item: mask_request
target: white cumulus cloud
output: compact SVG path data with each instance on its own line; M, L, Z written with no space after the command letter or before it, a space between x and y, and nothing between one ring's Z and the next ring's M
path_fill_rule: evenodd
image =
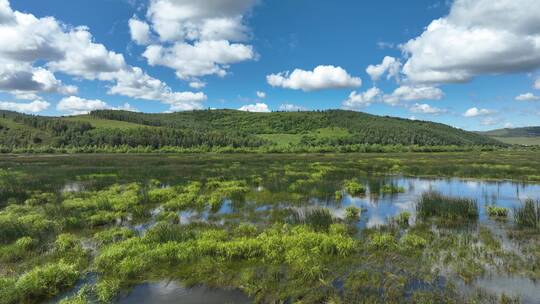
M446 110L431 106L428 104L422 104L416 103L408 109L413 113L430 114L439 114L444 113L447 111Z
M111 107L108 104L100 100L95 99L93 100L86 99L75 96L71 96L61 99L57 105L57 110L61 112L65 112L71 115L85 114L94 110L107 109Z
M534 88L540 90L540 78L536 79L534 86Z
M428 100L439 100L443 98L444 94L442 90L436 87L426 86L401 86L393 91L393 93L388 95L384 95L383 100L384 102L389 104L394 105L398 104L403 101Z
M526 94L522 94L516 97L515 99L519 101L533 101L540 100L540 97L535 95L532 93L524 93Z
M150 45L143 54L151 66L161 65L174 69L178 78L183 79L190 79L214 74L222 77L227 74L227 68L232 64L252 59L256 56L252 47L247 45L235 43L231 43L225 40L214 40L212 41L198 41L192 44L191 43L179 42L170 47L158 45Z
M257 104L253 104L245 105L239 108L240 111L253 112L267 113L271 111L270 110L267 104L263 103L255 103Z
M312 71L307 71L299 69L295 69L292 73L288 72L284 72L277 74L272 74L267 76L267 81L271 86L297 90L310 91L328 89L351 88L362 86L362 82L360 78L351 76L345 69L329 65L325 66L322 65L317 67Z
M191 88L199 90L204 88L205 86L206 88L206 83L202 81L197 80L189 82L189 85Z
M16 95L25 94L49 93L70 94L75 94L78 90L76 86L69 85L65 85L59 80L55 76L51 71L41 67L33 67L29 64L25 63L0 63L0 90L12 93Z
M257 91L256 94L257 97L261 99L267 98L266 97L266 93L261 91Z
M419 83L467 82L477 75L490 74L509 73L534 70L540 67L540 7L537 0L457 0L452 3L449 15L433 21L420 36L405 43L402 48L406 55L407 61L402 69L409 81Z
M208 97L202 92L192 93L194 92L173 92L166 84L159 80L151 77L146 74L139 68L132 68L131 70L119 72L118 79L116 85L110 88L109 94L121 95L144 100L158 100L171 106L169 111L183 111L203 108L202 104Z
M33 101L28 103L6 102L0 101L0 109L5 110L20 112L31 113L37 113L46 110L50 105L51 104L47 102L42 100L35 100Z
M86 114L92 111L97 110L111 109L116 110L122 110L135 112L139 111L128 103L124 103L122 106L116 107L111 106L105 102L98 99L87 99L75 96L70 96L64 98L60 100L56 107L58 111L66 113L69 115L79 115Z
M207 0L203 1L197 0L151 0L148 10L147 15L152 24L153 28L159 35L163 41L193 40L219 40L223 39L228 40L241 40L246 38L247 27L244 23L244 15L256 2L256 0Z
M142 45L147 45L151 40L150 26L145 22L134 17L129 20L129 27L132 40L136 42L137 44Z
M494 110L486 109L480 109L476 107L474 107L469 109L462 115L465 117L472 117L485 116L490 115L495 113L495 111Z
M38 18L31 14L12 11L9 7L9 3L5 0L0 3L0 11L10 17L8 21L0 24L0 79L0 89L16 95L24 94L55 93L69 95L77 93L77 87L64 84L55 77L54 72L60 72L78 78L104 81L113 84L108 93L121 95L139 99L156 100L168 104L175 108L192 109L201 107L201 101L206 99L205 95L189 92L174 92L164 83L150 76L140 69L127 64L123 55L109 50L102 44L94 42L94 38L87 27L74 27L68 26L52 17ZM184 104L180 104L183 100L187 100ZM190 95L195 98L185 98Z
M366 70L367 74L370 76L373 81L379 80L384 74L388 72L388 79L393 77L396 78L398 77L401 69L401 62L394 57L386 56L383 60L381 64L377 65L369 65Z
M146 21L133 21L132 31L132 39L140 44L147 43L152 33L156 34L159 40L148 46L143 54L150 65L164 66L175 70L178 78L193 81L200 77L211 75L223 76L227 74L231 64L256 59L257 56L252 46L244 43L250 37L249 28L246 24L245 16L258 0L151 0L146 15ZM135 31L139 35L133 35Z
M342 104L343 108L351 110L356 110L361 108L366 107L379 100L382 93L381 90L376 87L373 87L364 92L360 93L356 91L351 92L348 98Z

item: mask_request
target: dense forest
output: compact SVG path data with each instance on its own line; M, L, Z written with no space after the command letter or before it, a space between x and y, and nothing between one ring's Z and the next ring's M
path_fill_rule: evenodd
M500 142L482 135L431 122L377 116L358 112L336 110L309 112L290 112L252 113L229 110L207 110L161 114L148 114L123 111L103 110L84 115L65 117L51 117L35 116L0 110L0 145L3 151L24 148L36 149L46 147L56 148L75 147L141 147L153 149L161 149L169 147L210 150L223 148L274 151L310 151L315 150L360 151L367 146L436 147L448 146L457 147L500 147L505 145Z

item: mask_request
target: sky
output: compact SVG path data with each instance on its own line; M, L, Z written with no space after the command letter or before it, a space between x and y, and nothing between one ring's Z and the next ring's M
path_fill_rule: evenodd
M302 0L54 0L42 1L0 0L0 109L52 116L84 114L97 109L114 109L158 113L214 108L225 108L256 112L343 109L420 120L440 122L468 130L483 130L540 125L540 2L536 0L428 0L402 1L389 0L367 1L345 0L324 1Z

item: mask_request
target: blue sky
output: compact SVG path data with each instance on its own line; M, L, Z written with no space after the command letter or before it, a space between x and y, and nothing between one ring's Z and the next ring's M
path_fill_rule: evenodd
M8 37L0 40L0 108L44 115L68 115L85 113L93 109L114 108L151 112L159 112L209 108L225 108L255 111L342 108L382 115L436 121L471 130L540 125L540 79L540 72L540 19L540 3L534 0L379 1L241 0L52 0L44 1L0 0L0 37Z

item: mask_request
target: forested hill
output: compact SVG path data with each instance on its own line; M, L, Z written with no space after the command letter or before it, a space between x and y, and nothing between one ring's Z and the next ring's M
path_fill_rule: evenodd
M382 117L359 112L338 110L307 112L287 112L253 113L231 110L212 110L163 114L151 114L107 110L91 112L91 117L148 125L184 129L237 131L249 134L263 135L267 137L283 135L301 135L305 140L314 139L330 140L335 139L337 144L342 142L376 144L433 145L486 145L500 143L480 135L458 129L442 124L389 117Z
M540 127L526 127L522 128L511 128L501 129L484 132L481 133L488 136L503 137L540 137Z
M441 146L501 146L501 142L482 135L457 129L443 124L372 115L359 112L336 110L309 112L290 112L252 113L230 110L208 110L162 114L150 114L121 111L104 110L93 112L87 115L64 117L52 117L34 116L0 110L0 146L5 147L86 147L90 146L125 147L149 147L156 150L165 147L181 147L185 148L206 147L214 148L219 147L276 150L294 150L303 147L307 150L314 147L327 147L323 150L349 147L345 150L360 150L364 145Z
M501 129L484 132L478 132L479 134L491 137L500 141L511 144L530 145L540 145L540 127L525 127L521 128L511 128Z

